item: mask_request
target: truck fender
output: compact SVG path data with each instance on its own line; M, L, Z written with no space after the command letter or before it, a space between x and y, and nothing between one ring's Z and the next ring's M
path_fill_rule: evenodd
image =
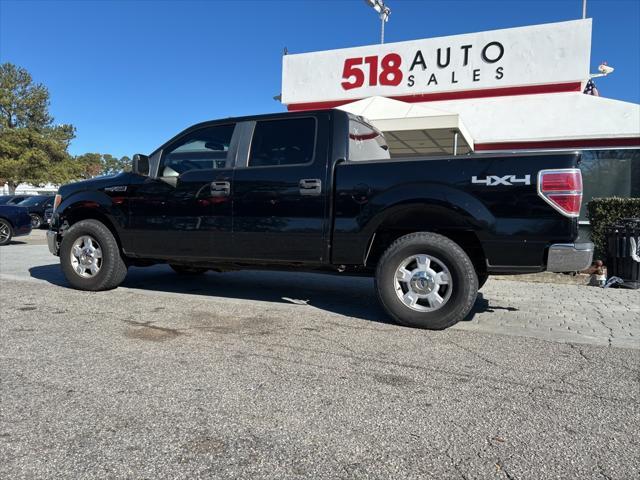
M425 229L432 227L464 228L480 232L490 232L495 230L496 218L478 199L466 192L451 186L440 184L420 182L398 186L375 195L363 210L361 221L367 225L365 232L369 238L384 224L411 213L416 212L415 225L416 230Z
M99 219L105 218L112 224L107 226L112 227L118 234L126 225L127 218L124 212L121 208L114 208L114 204L113 199L102 191L90 191L88 190L75 193L68 197L63 199L61 203L56 210L56 213L59 217L61 225L67 219L72 217L76 214L83 210L90 210L96 213L95 218Z

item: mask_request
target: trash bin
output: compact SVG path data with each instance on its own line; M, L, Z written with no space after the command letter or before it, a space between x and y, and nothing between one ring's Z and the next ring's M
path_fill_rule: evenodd
M609 277L615 276L621 278L624 282L621 286L628 288L636 289L640 288L640 218L633 218L629 219L623 219L606 230L607 244L607 272Z

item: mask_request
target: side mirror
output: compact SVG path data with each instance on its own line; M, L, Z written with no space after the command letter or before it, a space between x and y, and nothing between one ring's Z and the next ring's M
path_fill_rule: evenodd
M132 172L140 175L147 176L149 175L150 167L149 158L147 155L139 154L134 154L132 162Z

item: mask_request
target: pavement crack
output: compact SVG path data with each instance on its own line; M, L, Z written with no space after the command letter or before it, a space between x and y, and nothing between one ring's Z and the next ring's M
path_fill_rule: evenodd
M352 354L356 355L358 353L357 352L343 343L335 339L328 338L322 335L318 334L312 334L311 336L315 338L317 338L327 342L330 344L335 344Z
M453 341L448 342L450 343L462 350L472 354L473 355L487 363L494 366L501 367L497 363L489 359L473 350L466 347L464 347Z
M597 465L598 471L598 472L601 476L607 480L612 480L612 477L606 473L603 467L603 466L598 463Z
M511 474L505 467L505 466L500 459L496 463L496 467L498 471L502 472L508 480L516 480L516 477Z
M572 343L567 343L567 345L579 355L586 361L588 362L591 360L584 354L583 349Z
M410 369L426 373L436 373L467 380L484 381L503 385L520 387L524 390L529 390L529 395L533 395L537 391L544 391L551 393L564 395L583 396L618 403L640 405L640 402L631 399L599 394L592 392L583 392L559 388L549 385L535 385L502 376L497 378L495 375L456 371L450 368L442 368L417 364L401 360L387 360L371 355L340 352L334 352L326 349L291 345L286 343L277 342L267 342L251 339L245 339L244 342L269 347L277 347L294 352L298 355L304 353L314 355L329 356L352 360L356 363L367 362L374 364ZM298 360L277 356L281 361L294 362Z

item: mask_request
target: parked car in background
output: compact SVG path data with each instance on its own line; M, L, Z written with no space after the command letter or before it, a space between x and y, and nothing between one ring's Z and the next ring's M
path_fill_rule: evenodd
M5 245L9 243L13 237L27 235L32 231L31 222L31 218L26 208L13 205L0 205L0 245Z
M31 217L31 224L33 229L38 229L44 224L45 211L47 208L52 207L55 196L53 195L37 195L27 198L18 204L19 206L27 208L28 212Z
M52 216L53 214L53 207L48 207L45 211L44 215L44 219L48 226L49 224L50 226Z
M4 195L0 196L0 205L13 205L17 204L26 199L30 197L30 195Z

